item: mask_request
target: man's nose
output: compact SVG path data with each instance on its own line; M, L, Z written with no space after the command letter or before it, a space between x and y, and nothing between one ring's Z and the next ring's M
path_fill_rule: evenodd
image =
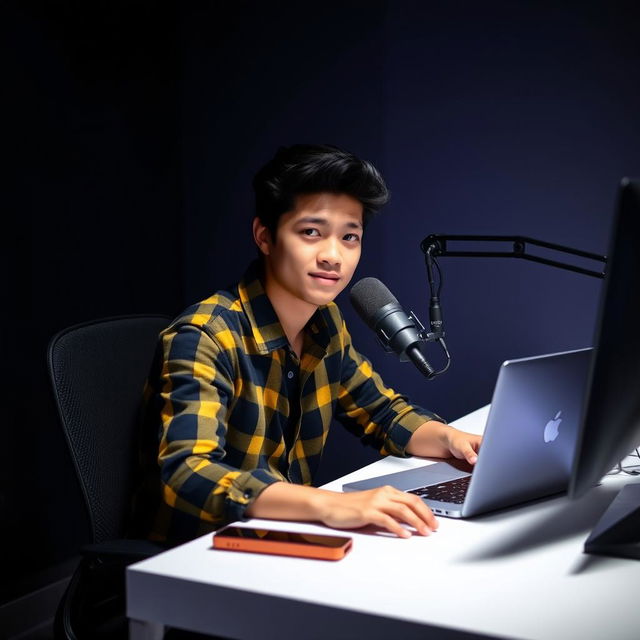
M327 238L323 244L318 254L318 258L319 262L325 263L333 266L337 266L341 264L341 256L337 239Z

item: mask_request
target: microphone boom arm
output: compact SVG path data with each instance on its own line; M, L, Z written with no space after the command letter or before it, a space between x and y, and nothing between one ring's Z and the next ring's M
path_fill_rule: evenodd
M527 253L528 246L535 246L605 263L608 257L523 236L477 235L454 235L430 234L421 243L420 247L425 256L438 257L494 257L501 258L508 257L519 258L599 278L604 278L604 270L596 271ZM451 251L446 243L450 242L510 242L512 247L512 251Z

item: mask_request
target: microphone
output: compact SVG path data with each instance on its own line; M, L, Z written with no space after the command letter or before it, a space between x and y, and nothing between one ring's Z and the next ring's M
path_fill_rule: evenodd
M366 277L357 282L350 290L350 301L360 317L377 335L386 351L394 351L401 361L411 360L421 373L430 379L437 375L420 350L418 345L423 341L413 315L407 315L400 305L398 301L384 284L376 278Z

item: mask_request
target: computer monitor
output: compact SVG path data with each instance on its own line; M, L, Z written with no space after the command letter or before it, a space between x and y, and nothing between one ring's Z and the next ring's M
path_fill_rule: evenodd
M581 431L578 438L569 489L570 498L579 498L595 485L614 467L640 445L640 179L624 179L620 183L594 342L594 355L583 409ZM624 487L593 530L585 545L585 552L626 557L640 558L640 481Z

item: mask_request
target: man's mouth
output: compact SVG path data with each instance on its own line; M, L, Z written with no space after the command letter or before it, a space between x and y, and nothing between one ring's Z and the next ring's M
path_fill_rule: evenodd
M337 274L317 272L314 272L309 274L311 276L319 281L324 282L329 284L336 282L341 278Z

